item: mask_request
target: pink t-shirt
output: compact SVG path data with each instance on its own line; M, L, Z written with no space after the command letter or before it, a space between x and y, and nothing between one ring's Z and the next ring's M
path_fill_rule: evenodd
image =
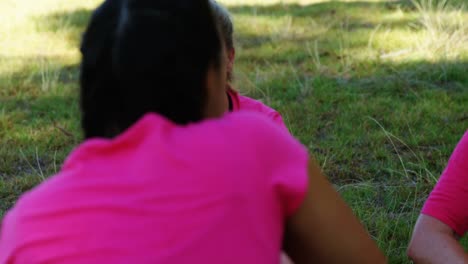
M91 139L79 146L68 158L61 171L21 197L14 208L7 213L0 235L0 263L97 263L172 263L242 263L247 264L278 263L279 259L285 219L299 207L307 190L307 150L285 131L258 114L240 111L220 118L181 127L156 114L148 114L120 136L112 140L102 139Z
M434 189L427 200L423 208L422 213L435 218L446 224L454 230L458 235L462 236L468 231L468 130L459 143L451 156L447 166Z
M228 94L232 101L233 111L237 111L242 110L257 112L262 114L266 116L277 124L281 127L285 128L287 131L287 128L284 122L280 113L269 107L257 100L241 95L230 87L228 87Z

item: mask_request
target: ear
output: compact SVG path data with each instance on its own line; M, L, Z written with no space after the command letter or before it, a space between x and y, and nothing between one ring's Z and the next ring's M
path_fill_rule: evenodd
M227 60L228 58L227 64L227 68L228 72L232 72L235 59L235 55L236 53L235 48L234 48L227 50Z

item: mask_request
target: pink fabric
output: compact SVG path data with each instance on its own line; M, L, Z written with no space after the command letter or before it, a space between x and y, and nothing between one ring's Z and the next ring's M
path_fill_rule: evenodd
M185 126L178 126L158 115L148 114L126 132L113 140L93 139L82 144L69 156L61 172L47 180L37 187L23 195L4 220L0 240L0 263L123 263L227 263L244 264L279 263L280 252L285 218L296 210L307 192L307 150L286 132L257 114L239 111L218 119Z
M422 212L423 214L431 216L450 226L458 235L462 236L468 231L468 131L467 131L457 146L452 155L446 168L434 189L431 193L424 206Z
M259 101L245 96L240 95L239 93L229 87L228 93L232 100L233 104L233 111L237 111L242 110L257 112L262 114L266 116L277 124L281 127L285 128L287 131L287 128L279 112L278 112Z

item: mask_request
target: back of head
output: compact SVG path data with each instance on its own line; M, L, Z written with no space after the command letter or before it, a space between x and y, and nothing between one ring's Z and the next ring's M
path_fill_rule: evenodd
M212 7L214 16L219 27L220 33L225 44L227 49L233 49L234 47L233 35L234 33L234 28L231 16L226 8L224 7L214 0L209 0L211 7Z
M95 11L84 35L81 50L83 55L80 75L81 94L82 126L86 137L112 137L120 133L138 120L145 113L156 112L179 124L184 124L201 120L205 99L207 70L211 66L218 66L222 49L217 30L211 11L208 0L107 0Z

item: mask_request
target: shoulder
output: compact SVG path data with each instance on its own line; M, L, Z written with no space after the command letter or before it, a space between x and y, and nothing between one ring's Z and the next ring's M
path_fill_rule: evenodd
M451 157L450 162L454 162L459 163L464 166L468 166L468 164L465 162L468 158L468 130L467 130L462 138L457 145Z
M261 113L248 111L239 111L237 112L231 113L227 116L225 121L231 123L230 133L234 139L234 137L239 137L239 139L247 144L249 148L256 148L265 152L271 157L274 156L281 159L285 155L297 156L291 154L294 153L301 156L304 154L307 155L307 150L299 141L289 134L287 130L277 125L275 121Z
M241 95L230 86L228 86L227 90L229 95L233 100L234 106L234 110L243 110L259 112L265 114L269 114L278 113L277 111L261 102L261 101L245 96Z
M246 96L241 95L237 95L239 96L240 105L240 109L243 110L254 110L259 111L265 113L278 113L276 110L268 106L262 102Z
M462 183L468 183L468 163L465 161L468 160L468 131L466 131L464 135L455 148L449 160L446 168L441 177L440 181L443 182L450 181L454 181ZM468 187L466 191L468 196ZM467 186L468 184L464 184Z
M214 142L218 141L224 144L239 144L243 143L267 141L279 137L284 137L275 125L263 115L257 112L241 111L236 111L225 115L223 118L208 120L186 127L182 127L178 129L185 135L181 138L188 138L199 142L208 141Z
M290 138L289 134L285 134L283 130L279 129L271 120L263 114L258 112L250 111L238 111L231 113L227 114L223 120L223 125L227 126L229 131L226 133L231 133L237 135L248 135L249 138L253 139L254 136L256 141L261 139L268 140L280 138Z
M261 153L276 152L280 149L289 150L300 149L301 151L305 148L284 129L280 127L262 113L251 111L237 111L227 114L222 118L210 120L195 124L186 128L179 129L184 135L179 136L179 143L184 142L184 146L198 146L196 147L191 147L191 150L198 152L197 148L202 148L206 153L209 148L212 153L226 149L227 152L235 150L239 150L239 152Z
M241 110L252 111L260 113L266 116L275 123L279 125L284 128L286 128L286 126L284 122L280 113L274 109L268 106L262 102L258 100L253 99L246 96L238 95L237 93L239 104L239 109L237 110Z
M273 191L281 203L283 216L289 216L297 209L304 199L308 186L308 181L307 168L309 157L307 149L296 139L289 134L287 130L282 128L261 114L253 112L240 112L234 113L229 117L238 120L242 126L239 131L249 137L243 142L247 142L248 146L245 146L247 150L246 157L251 159L246 161L246 164L255 163L252 167L259 165L264 167L260 171L264 172L265 176L260 176L259 173L254 173L253 177L266 179L268 185L273 187Z

